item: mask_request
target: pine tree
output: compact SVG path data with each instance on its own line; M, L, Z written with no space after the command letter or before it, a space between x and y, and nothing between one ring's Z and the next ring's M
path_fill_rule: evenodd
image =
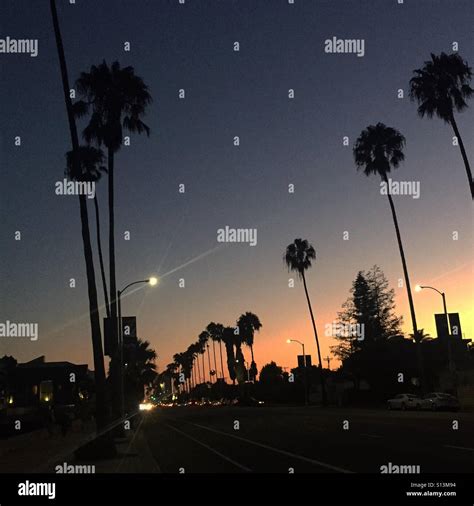
M352 285L351 294L342 307L342 311L338 313L335 329L333 336L339 343L335 346L331 347L331 351L335 356L344 361L356 352L368 347L376 341L384 341L401 333L400 327L403 319L395 315L394 290L389 288L388 282L379 266L374 266L367 272L359 271Z

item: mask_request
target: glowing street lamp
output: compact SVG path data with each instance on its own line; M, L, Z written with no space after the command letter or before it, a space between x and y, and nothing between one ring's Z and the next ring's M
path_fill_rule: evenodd
M451 335L450 331L449 318L447 310L446 300L445 293L433 287L424 285L416 285L415 291L420 292L424 289L430 289L436 292L441 295L443 303L443 308L446 320L448 332L447 338L448 342L448 351L449 367L451 372L454 370L452 358L451 341Z
M119 366L120 374L120 387L121 409L121 417L124 418L124 378L123 355L123 333L122 324L121 301L121 295L129 288L134 285L139 284L148 284L151 286L156 286L160 280L156 277L151 277L147 279L135 281L127 285L121 290L117 291L118 319L118 341L120 356L120 362Z
M307 373L306 362L305 347L304 343L300 342L299 340L291 339L287 339L286 343L290 344L293 342L300 344L302 347L303 358L304 376L304 380L305 400L305 404L307 407L308 403L307 380Z

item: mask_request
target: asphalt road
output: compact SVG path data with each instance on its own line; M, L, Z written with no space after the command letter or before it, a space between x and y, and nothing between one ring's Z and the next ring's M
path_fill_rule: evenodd
M143 427L153 457L163 473L228 473L251 472L298 473L319 473L323 472L352 473L365 472L380 473L380 467L389 463L401 465L419 465L421 473L474 472L474 413L418 412L399 412L370 410L305 408L301 407L175 407L158 409L146 414ZM453 429L453 420L458 421L458 430ZM343 427L344 421L349 423L347 431Z

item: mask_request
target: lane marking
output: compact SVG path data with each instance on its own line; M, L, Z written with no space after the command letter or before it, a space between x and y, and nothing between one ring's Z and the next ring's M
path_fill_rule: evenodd
M171 425L163 422L164 425L179 433L184 436L207 449L230 463L246 472L252 472L252 470L240 464L204 443L191 436Z
M348 473L352 474L352 471L306 457L299 455L283 450L272 447L249 439L234 435L221 431L183 420L182 421L189 424L206 430L242 441L246 442L253 445L278 453L316 465L333 470L339 472L344 473Z
M471 451L474 451L474 448L463 447L459 446L447 445L443 445L446 447L456 449Z

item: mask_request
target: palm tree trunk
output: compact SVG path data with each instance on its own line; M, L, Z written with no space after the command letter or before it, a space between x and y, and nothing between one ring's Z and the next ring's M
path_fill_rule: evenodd
M222 348L222 341L219 341L220 353L221 371L223 382L225 378L224 373L223 361Z
M205 348L202 353L202 368L203 376L203 380L204 384L206 382L205 371L205 363L204 358Z
M424 371L421 350L421 344L418 339L418 332L415 312L411 288L405 256L395 208L392 197L389 191L387 191L387 195L391 210L397 238L401 258L405 281L406 285L413 330L413 334L415 337L415 341L417 348L418 367L421 385L422 391L425 385L424 376ZM387 176L385 174L383 178L388 187L389 185Z
M83 195L79 195L82 236L88 289L90 322L93 350L95 382L96 390L96 423L98 432L105 426L107 410L105 390L105 371L103 355L101 329L100 324L96 283L91 242L86 197ZM70 90L67 67L56 7L55 0L50 0L50 6L61 72L63 90L68 119L74 162L77 170L79 144L77 130L70 97Z
M99 208L97 196L95 194L94 200L96 219L96 229L98 249L99 258L103 289L104 295L105 305L107 318L110 318L110 309L105 272L101 243L100 225L99 212Z
M207 344L208 365L209 367L209 382L212 383L211 368L211 359L209 347Z
M201 380L201 374L199 361L198 354L195 359L197 365L198 377L199 385L202 381Z
M306 282L304 271L303 270L302 275L305 293L307 300L310 314L314 332L317 348L319 365L320 373L320 382L322 393L322 404L326 406L327 400L325 386L323 375L322 361L321 357L319 341L313 313Z
M118 342L119 328L118 330L117 300L116 278L115 267L115 251L114 228L114 153L112 149L108 147L108 200L109 222L109 267L111 311L111 326L113 330L113 339L115 350L111 365L111 380L114 394L113 397L113 409L116 417L119 417L121 412L121 381L122 367L120 356L120 347Z
M252 367L255 363L254 358L253 345L254 344L250 345L251 354L252 364L251 362L252 374L252 380L255 381L256 377L253 377L253 367Z
M212 339L213 351L215 370L215 381L216 383L218 378L217 371L217 365L216 356L215 345L215 341L213 340Z
M462 139L459 132L456 121L455 122L454 114L451 114L450 120L456 137L457 137L459 144L466 171L471 192L471 196L474 200L474 183L469 163L467 156Z

